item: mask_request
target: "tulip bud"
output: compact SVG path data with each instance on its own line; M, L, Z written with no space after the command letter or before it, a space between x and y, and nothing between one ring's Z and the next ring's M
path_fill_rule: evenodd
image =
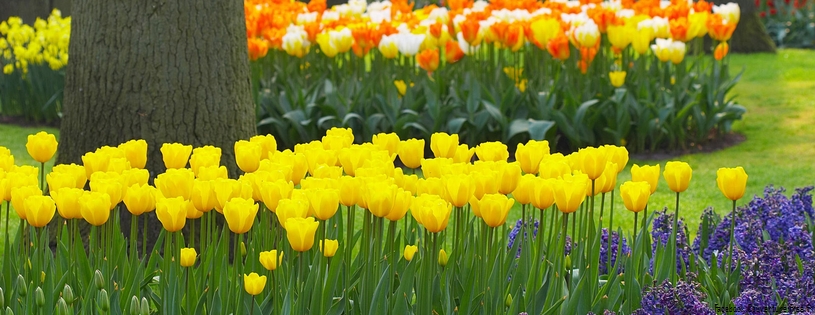
M19 274L16 280L16 284L19 297L25 297L27 294L27 285L25 280L23 276Z
M565 263L566 269L571 269L571 260L570 255L566 255L565 259Z
M133 297L132 295L130 306L130 314L139 314L140 309L139 300L135 295Z
M67 304L67 303L63 297L60 297L57 303L56 313L60 315L70 315L71 313L70 309Z
M5 314L6 315L14 315L14 314L10 307L6 307Z
M99 306L103 312L107 313L110 309L110 302L108 294L106 290L105 289L101 289L99 293Z
M513 299L511 294L508 294L505 300L505 305L506 307L510 307L512 305Z
M62 296L68 304L73 304L75 298L74 294L70 285L66 284L63 289L62 294Z
M406 245L406 246L404 250L403 256L406 261L411 261L418 250L418 247L415 245Z
M449 258L447 254L444 249L441 249L439 253L439 255L438 262L440 266L444 267L447 265Z
M241 242L240 244L241 254L242 256L246 256L246 252L247 252L246 246L244 242Z
M42 291L41 287L37 287L35 290L35 302L38 307L41 308L43 307L45 303L45 299L43 289Z
M150 307L146 298L147 297L142 297L140 305L140 314L143 315L149 315L150 311Z
M101 290L104 288L104 284L105 284L104 278L100 270L96 270L93 279L96 286L97 290Z

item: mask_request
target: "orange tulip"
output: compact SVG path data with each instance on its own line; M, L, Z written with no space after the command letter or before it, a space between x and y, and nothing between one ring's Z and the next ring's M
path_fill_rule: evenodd
M419 66L430 74L436 70L439 66L439 54L438 50L434 49L425 49L425 50L416 55L416 59Z

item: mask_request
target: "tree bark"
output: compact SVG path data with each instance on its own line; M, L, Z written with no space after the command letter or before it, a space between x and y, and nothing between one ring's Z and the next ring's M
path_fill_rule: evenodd
M105 145L114 146L131 139L145 139L148 143L148 168L153 176L165 170L159 148L164 143L178 142L195 146L212 145L223 148L222 164L228 167L232 176L237 174L233 150L234 142L255 135L254 105L252 99L243 2L239 0L188 0L170 1L148 0L73 0L72 32L69 49L70 59L66 72L63 116L60 129L61 139L58 163L81 163L81 155ZM128 220L123 219L123 227L129 227Z

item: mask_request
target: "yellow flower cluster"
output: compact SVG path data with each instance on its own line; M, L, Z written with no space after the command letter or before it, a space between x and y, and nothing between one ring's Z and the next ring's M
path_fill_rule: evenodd
M11 17L6 21L0 22L0 51L3 73L7 75L13 73L16 68L24 74L28 72L28 65L37 65L45 63L53 70L58 70L67 65L71 18L67 17L63 18L59 10L54 9L46 20L38 18L32 26L23 23L22 19L18 17Z

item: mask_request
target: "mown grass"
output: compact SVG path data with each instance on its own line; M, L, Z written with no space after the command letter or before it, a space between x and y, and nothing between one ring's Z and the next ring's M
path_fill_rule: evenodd
M686 161L693 167L693 177L689 189L681 195L680 215L686 222L692 236L696 234L700 213L709 206L722 215L730 210L731 202L723 197L716 186L716 170L720 167L744 166L749 176L747 192L737 205L745 205L756 195L761 195L768 184L785 187L789 190L815 184L815 110L815 100L811 97L815 88L815 78L810 74L815 67L815 51L786 49L774 54L731 55L731 66L734 72L745 69L742 79L733 90L738 102L748 109L743 120L734 123L734 130L747 136L745 142L716 152L684 155L671 159ZM0 145L10 148L18 164L39 165L27 155L25 144L27 135L42 130L58 134L58 130L53 128L27 127L0 124ZM673 212L675 201L675 194L669 190L666 183L661 179L657 193L652 197L649 208L651 212L666 207ZM624 209L620 198L616 195L614 204L615 230L618 225L627 233L633 228L633 215ZM663 167L668 160L632 160L617 180L619 184L630 179L630 166L634 164L659 164ZM19 220L11 210L10 232L15 231ZM520 218L520 211L514 211L510 216L511 221ZM50 170L50 162L45 168ZM3 245L0 241L0 251Z

